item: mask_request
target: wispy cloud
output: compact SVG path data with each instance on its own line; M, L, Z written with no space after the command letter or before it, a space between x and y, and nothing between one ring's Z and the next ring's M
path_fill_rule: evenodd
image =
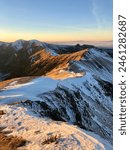
M93 17L95 18L95 22L98 29L107 29L112 27L112 21L108 21L108 18L110 18L110 16L104 16L106 15L108 11L107 6L107 2L104 7L104 4L102 4L102 1L98 0L91 0L92 10Z
M92 14L94 15L98 29L99 28L103 27L102 26L101 21L101 17L99 12L99 8L100 9L98 4L96 0L92 0Z

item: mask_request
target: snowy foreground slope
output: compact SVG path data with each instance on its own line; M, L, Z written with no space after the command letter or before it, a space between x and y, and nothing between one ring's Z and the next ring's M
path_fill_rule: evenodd
M112 109L112 51L104 49L104 50L92 47L86 49L86 46L78 46L74 47L70 46L60 46L42 43L37 41L32 41L28 42L22 41L18 41L10 45L16 48L15 54L19 54L23 53L22 45L25 51L28 44L34 43L39 46L40 44L40 52L33 44L32 48L37 58L33 57L35 64L35 70L43 62L43 58L46 54L45 62L48 62L48 67L52 62L47 60L52 56L45 53L46 52L42 48L43 44L47 52L51 50L51 55L54 55L53 58L56 63L51 70L47 72L44 76L40 76L12 78L13 79L1 82L0 87L0 109L6 112L0 119L1 123L2 124L11 130L12 127L12 134L21 135L26 139L33 142L27 144L27 148L40 150L41 149L62 149L97 150L112 150L112 118L113 114ZM41 140L46 138L54 132L56 134L61 132L61 137L58 143L53 143L46 145L41 145ZM35 53L35 47L40 54ZM72 48L72 53L66 55ZM14 57L11 58L7 65L11 62ZM66 68L61 62L65 62ZM39 67L43 70L44 65ZM61 48L63 53L63 57L60 50ZM65 60L69 57L66 63ZM61 63L57 64L58 60ZM6 73L9 73L9 68ZM30 62L30 56L28 61ZM14 125L17 128L13 128ZM31 57L35 55L31 55ZM1 75L2 79L3 75Z
M0 100L1 98L0 104L11 104L19 101L25 107L41 115L42 117L47 116L55 120L66 121L77 125L83 128L88 130L93 131L101 136L111 142L112 140L112 102L110 97L104 95L105 90L102 90L102 86L96 81L90 73L88 73L84 76L79 78L75 78L63 80L55 80L48 78L42 77L34 79L27 83L19 84L19 79L16 79L7 86L1 90L0 95Z
M8 127L3 131L11 131L13 132L9 135L21 136L25 139L29 142L23 147L19 149L23 150L21 149L36 150L112 150L112 146L107 141L103 139L99 136L93 133L82 130L81 129L69 124L58 121L54 121L50 119L46 118L41 118L39 117L35 114L29 111L25 108L18 106L10 106L6 105L4 106L0 106L0 109L4 110L6 114L2 116L0 120L0 124L4 127ZM56 136L59 137L56 141L45 145L44 140L52 136Z

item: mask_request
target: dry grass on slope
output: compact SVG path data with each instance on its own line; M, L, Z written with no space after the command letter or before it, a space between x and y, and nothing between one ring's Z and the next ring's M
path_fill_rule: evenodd
M33 62L30 68L27 69L30 69L31 75L42 75L50 77L57 79L60 79L68 76L69 75L70 77L70 73L68 72L67 71L69 67L70 61L77 61L81 60L81 59L84 55L86 53L87 49L83 50L69 54L63 54L55 56L53 56L49 53L48 53L44 50L39 51L32 56L31 55L31 59L33 58L34 61ZM64 70L64 74L63 72L60 72L60 70Z
M24 146L26 143L26 139L25 141L22 137L12 136L8 136L7 134L11 133L11 131L2 131L7 127L0 127L0 150L17 150L17 148ZM0 117L6 113L2 110L0 110Z
M10 79L10 80L1 81L0 84L0 89L2 89L7 86L12 82L13 82L14 79Z
M0 90L3 89L8 86L13 85L13 83L16 84L23 84L28 82L32 80L38 76L28 76L30 77L26 77L16 78L10 79L3 81L0 82Z
M27 141L19 137L8 136L1 132L0 133L0 150L17 150L17 148L25 145L26 142Z

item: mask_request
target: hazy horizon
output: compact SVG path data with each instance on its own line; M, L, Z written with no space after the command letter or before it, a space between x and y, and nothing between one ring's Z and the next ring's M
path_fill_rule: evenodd
M85 41L81 40L77 41L59 41L61 42L57 41L43 41L37 40L41 42L43 42L51 44L66 45L74 45L78 44L82 45L85 44L92 45L100 47L113 48L113 40L107 41ZM22 39L16 39L18 40L7 42L9 41L0 41L1 42L5 42L10 43L15 42L19 40L29 41L32 40L36 40L38 39L32 39L28 40Z

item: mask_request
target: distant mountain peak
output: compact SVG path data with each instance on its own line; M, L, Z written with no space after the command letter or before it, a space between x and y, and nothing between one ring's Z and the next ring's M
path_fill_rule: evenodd
M25 41L20 39L21 40L18 40L14 42L11 43L11 46L15 48L17 50L19 50L23 48L23 45Z

